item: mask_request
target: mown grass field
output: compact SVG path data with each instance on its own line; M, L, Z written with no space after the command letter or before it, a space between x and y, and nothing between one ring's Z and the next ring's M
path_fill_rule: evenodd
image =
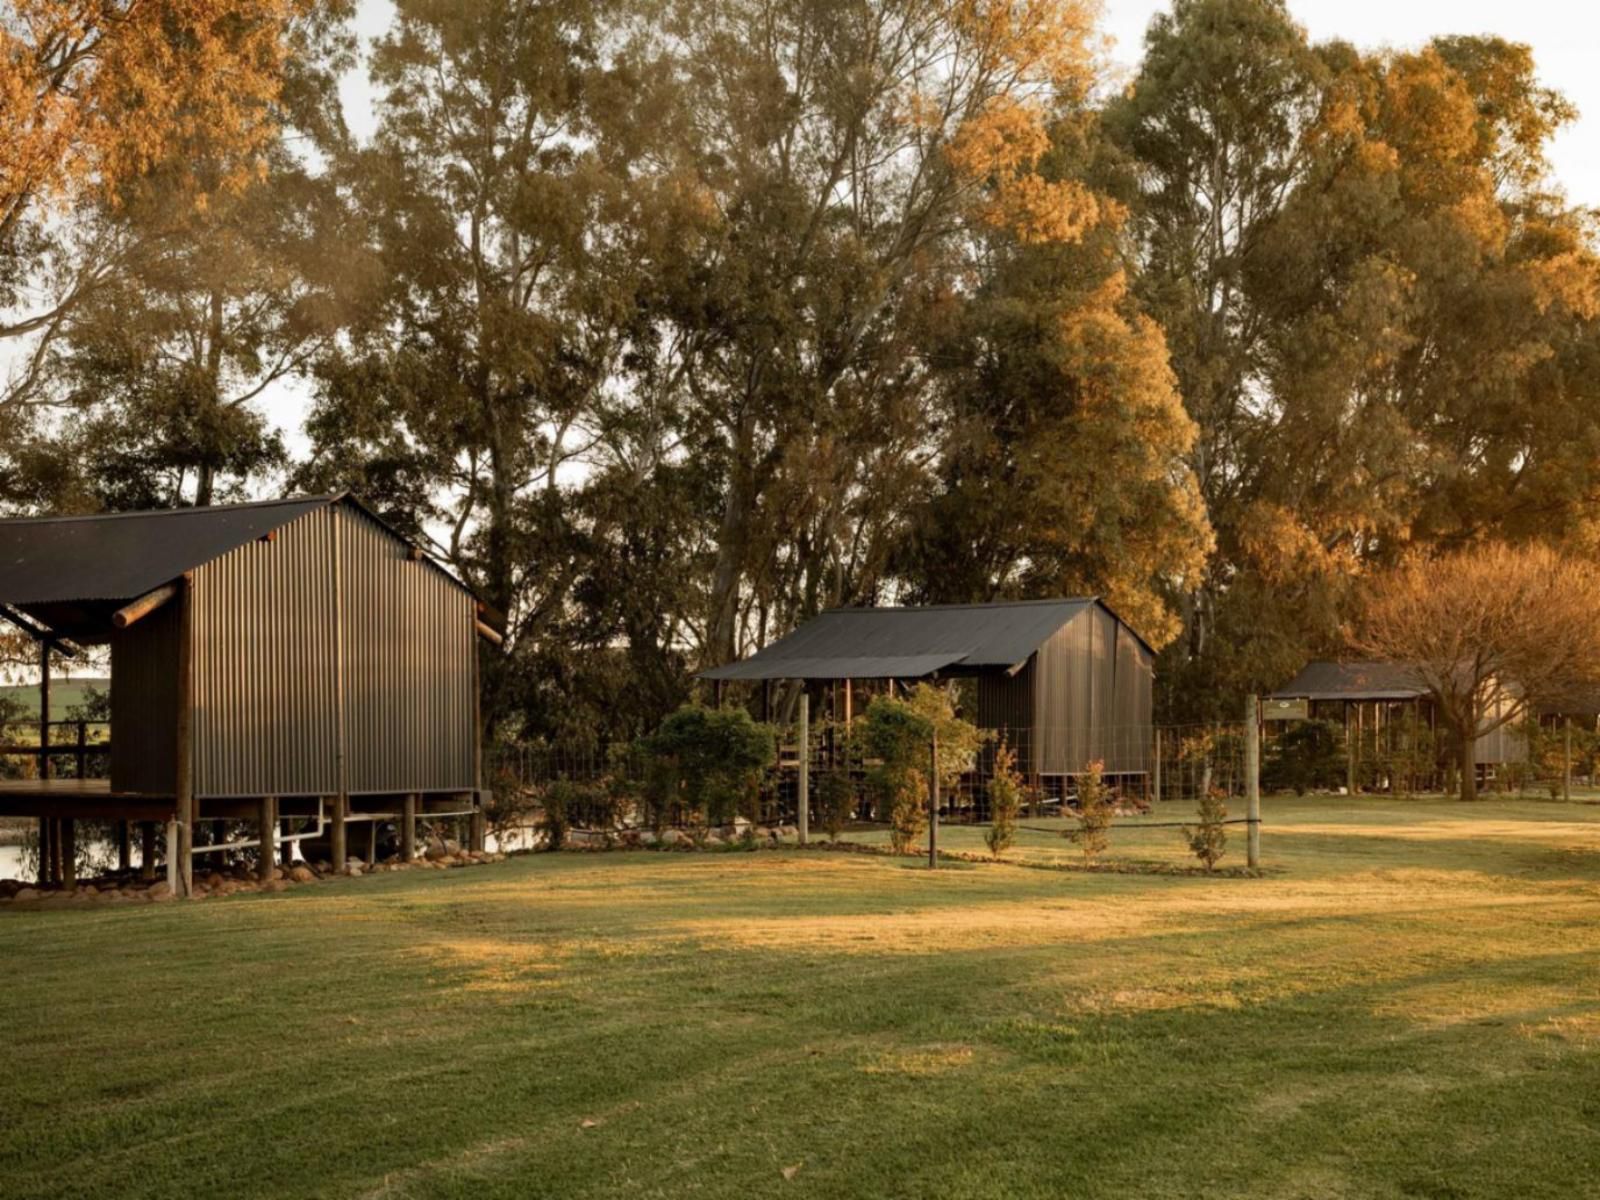
M200 904L0 913L0 1022L8 1077L0 1085L0 1196L791 1197L1576 1197L1600 1193L1600 807L1542 802L1356 801L1268 800L1267 878L1212 878L957 865L931 873L911 861L819 852L545 855L474 870L387 876ZM1179 859L1172 831L1120 835L1128 856ZM1029 833L1019 858L1071 858L1071 846ZM976 831L948 829L946 845L976 848Z

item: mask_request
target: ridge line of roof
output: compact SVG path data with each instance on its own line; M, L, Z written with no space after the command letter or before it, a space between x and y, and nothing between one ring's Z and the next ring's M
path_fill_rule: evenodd
M172 517L251 509L320 503L331 504L347 498L350 493L338 492L223 504L166 509L143 509L118 512L16 517L0 517L0 524L35 524L114 520L133 518Z
M830 607L819 611L818 616L834 613L882 613L1029 607L1068 604L1103 603L1102 597L1096 595L1025 600L922 605L870 605Z

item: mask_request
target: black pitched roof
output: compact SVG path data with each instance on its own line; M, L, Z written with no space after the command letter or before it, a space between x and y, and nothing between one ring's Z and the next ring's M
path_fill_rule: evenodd
M1054 633L1089 607L1107 607L1096 597L1002 603L916 607L850 608L829 610L747 659L703 672L702 677L717 680L918 678L949 667L1018 667Z
M129 601L317 509L348 502L394 533L390 526L348 493L219 506L81 516L0 519L0 604L20 608L36 605ZM469 588L430 558L425 559L465 591Z
M1407 700L1426 694L1427 690L1412 670L1400 664L1380 661L1343 663L1327 661L1314 661L1309 663L1287 684L1270 694L1273 699L1347 700Z
M250 504L84 516L25 518L0 521L0 603L16 606L59 602L133 599L233 549L281 527L307 513L340 499L327 496Z

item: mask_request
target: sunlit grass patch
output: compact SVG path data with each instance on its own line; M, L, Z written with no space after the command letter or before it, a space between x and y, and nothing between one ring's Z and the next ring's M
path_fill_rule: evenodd
M782 1195L963 1197L1580 1196L1600 1172L1600 971L1599 807L1268 798L1264 878L1042 871L1017 862L928 871L922 862L826 851L541 855L475 871L351 880L286 894L127 910L0 912L0 958L13 968L0 997L10 1071L0 1132L0 1195L585 1197ZM1073 856L1073 846L1046 832L1016 852ZM951 849L980 848L981 830L951 825L940 836ZM1135 852L1114 828L1110 855Z

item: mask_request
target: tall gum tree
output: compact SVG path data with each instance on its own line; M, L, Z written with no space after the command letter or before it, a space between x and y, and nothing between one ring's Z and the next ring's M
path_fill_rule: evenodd
M347 157L336 170L363 219L369 289L358 300L349 344L320 366L319 401L308 426L316 453L303 478L359 487L412 529L443 528L445 554L509 621L508 654L549 632L562 614L590 537L574 506L631 309L634 247L622 222L633 201L617 164L636 142L625 127L643 120L629 108L630 84L599 43L613 8L586 2L401 0L392 26L371 53L379 124L371 145ZM504 710L512 674L498 657L488 678L486 719L492 724Z
M971 270L975 230L1005 227L1031 242L1072 241L1101 220L1100 199L1075 180L1049 180L1037 171L1058 100L1082 95L1092 69L1093 6L1068 0L700 0L666 4L658 28L664 52L675 59L688 125L677 163L704 200L706 219L683 245L659 308L678 362L680 420L722 476L699 657L722 662L818 605L871 597L881 583L899 525L906 486L927 472L930 390L923 358L926 320Z

